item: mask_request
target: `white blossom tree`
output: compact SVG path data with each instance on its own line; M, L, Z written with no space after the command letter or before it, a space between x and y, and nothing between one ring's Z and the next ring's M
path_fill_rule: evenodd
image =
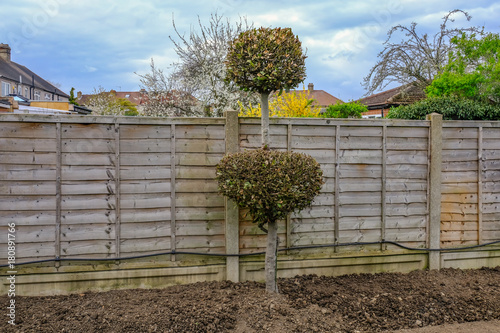
M190 91L177 84L178 80L175 79L174 74L167 75L160 69L156 67L152 58L150 66L151 72L144 75L140 75L141 86L147 91L147 99L143 109L142 114L146 116L159 117L201 116L205 115L201 107Z
M116 95L111 91L106 91L103 87L99 86L98 88L94 88L92 93L89 97L85 104L88 108L92 110L92 114L97 115L123 115L126 110L122 108L119 103L116 103Z
M170 38L173 43L179 59L170 67L170 74L165 74L162 70L155 67L152 59L150 74L140 75L142 87L147 90L150 101L151 107L146 106L146 110L152 109L151 114L167 116L177 115L194 116L222 116L225 110L238 110L238 100L247 105L251 102L256 103L259 98L256 94L241 91L235 83L226 80L226 68L224 62L226 58L229 42L251 27L243 17L233 24L225 18L216 13L211 15L209 25L204 25L199 17L198 20L199 30L191 29L189 36L181 35L173 19L172 23L177 36Z

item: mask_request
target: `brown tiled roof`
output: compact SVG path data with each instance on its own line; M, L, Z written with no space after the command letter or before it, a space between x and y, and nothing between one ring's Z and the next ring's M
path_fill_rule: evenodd
M115 93L116 98L123 98L128 100L132 103L137 106L144 104L147 100L147 95L146 91L139 91L125 92L121 91L119 92L113 91L114 95ZM89 99L94 94L85 94L77 98L77 102L81 105L86 105Z
M358 100L358 102L372 108L376 107L398 105L411 104L417 101L425 98L425 94L421 88L411 84L403 85L386 91L371 95L367 97Z
M90 94L86 94L84 95L79 96L76 98L76 102L81 105L87 105L87 103L91 95Z
M305 91L306 93L309 93L310 98L314 99L315 101L314 105L318 105L322 107L328 107L329 105L333 105L339 103L344 103L343 101L323 90L315 90L313 85L310 82L309 87L309 89ZM295 92L300 94L304 93L305 90L293 90L289 92Z
M133 92L116 92L116 97L119 98L123 98L128 100L134 104L136 105L140 105L144 104L147 100L147 95L145 91L135 91Z
M316 100L318 105L326 107L330 105L333 105L339 103L344 103L343 101L336 97L323 90L313 90L311 93L312 97Z

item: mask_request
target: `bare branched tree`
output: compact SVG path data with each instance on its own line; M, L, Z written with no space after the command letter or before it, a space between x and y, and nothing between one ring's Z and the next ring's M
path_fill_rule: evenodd
M147 99L142 112L144 116L161 117L199 116L204 116L203 110L199 106L196 100L191 93L180 86L175 84L179 81L175 79L174 74L167 75L160 69L156 67L152 58L150 66L150 73L143 75L139 75L141 84L147 91Z
M452 48L450 41L453 37L461 35L463 33L482 33L482 29L478 27L460 28L448 28L448 22L455 22L451 15L458 14L463 14L469 22L471 17L468 13L462 10L456 9L451 11L443 17L443 22L440 26L440 30L432 37L427 34L419 35L416 29L417 23L414 22L408 27L401 25L394 26L387 33L388 37L384 43L385 47L378 55L379 60L371 69L369 73L363 80L363 85L367 91L367 95L371 95L374 91L383 89L392 82L396 82L400 84L406 84L413 83L423 89L430 84L436 74L441 71L448 61L448 55ZM390 42L396 32L403 32L407 38L398 43Z
M242 17L234 24L216 13L211 15L209 25L204 25L199 17L198 20L199 29L191 29L190 34L186 36L180 33L173 19L172 23L177 36L170 38L174 45L179 60L173 64L168 75L151 64L151 73L141 76L141 84L148 92L152 106L156 114L168 116L175 110L174 114L197 116L222 116L223 112L230 109L238 110L238 101L248 104L250 102L257 103L258 95L242 91L232 82L226 82L226 70L224 62L227 54L229 42L234 39L242 32L252 27ZM166 107L165 111L161 111L162 107ZM168 99L169 103L163 103ZM195 98L197 102L193 104Z

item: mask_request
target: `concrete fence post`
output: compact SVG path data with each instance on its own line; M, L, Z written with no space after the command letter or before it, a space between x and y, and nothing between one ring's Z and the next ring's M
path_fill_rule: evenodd
M239 210L237 205L233 201L226 198L225 201L225 234L226 254L239 254ZM226 121L225 130L226 153L235 153L239 151L239 132L238 111L226 111L225 114ZM226 258L226 279L235 282L239 282L239 256L232 256Z
M432 249L436 249L440 248L441 217L441 199L442 155L442 129L443 119L441 114L433 113L429 115L428 114L426 119L431 121L430 134L430 151L429 196L429 228L428 232L429 238L429 247ZM429 251L429 269L441 269L441 253L438 251Z

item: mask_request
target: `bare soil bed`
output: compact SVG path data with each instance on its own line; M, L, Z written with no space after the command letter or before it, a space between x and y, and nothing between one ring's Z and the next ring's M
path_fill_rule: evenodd
M176 286L157 290L118 290L106 292L44 297L16 297L16 326L9 325L5 315L0 324L0 332L269 332L377 332L426 327L421 332L432 332L427 327L438 325L481 321L490 333L492 321L500 319L500 267L475 270L444 269L439 271L415 271L408 274L390 273L351 275L332 277L320 277L312 275L279 280L280 295L270 295L265 292L263 284L254 282L234 283L228 281L200 283ZM2 295L0 301L5 312L9 299ZM439 326L449 327L449 332L459 332L452 326Z

